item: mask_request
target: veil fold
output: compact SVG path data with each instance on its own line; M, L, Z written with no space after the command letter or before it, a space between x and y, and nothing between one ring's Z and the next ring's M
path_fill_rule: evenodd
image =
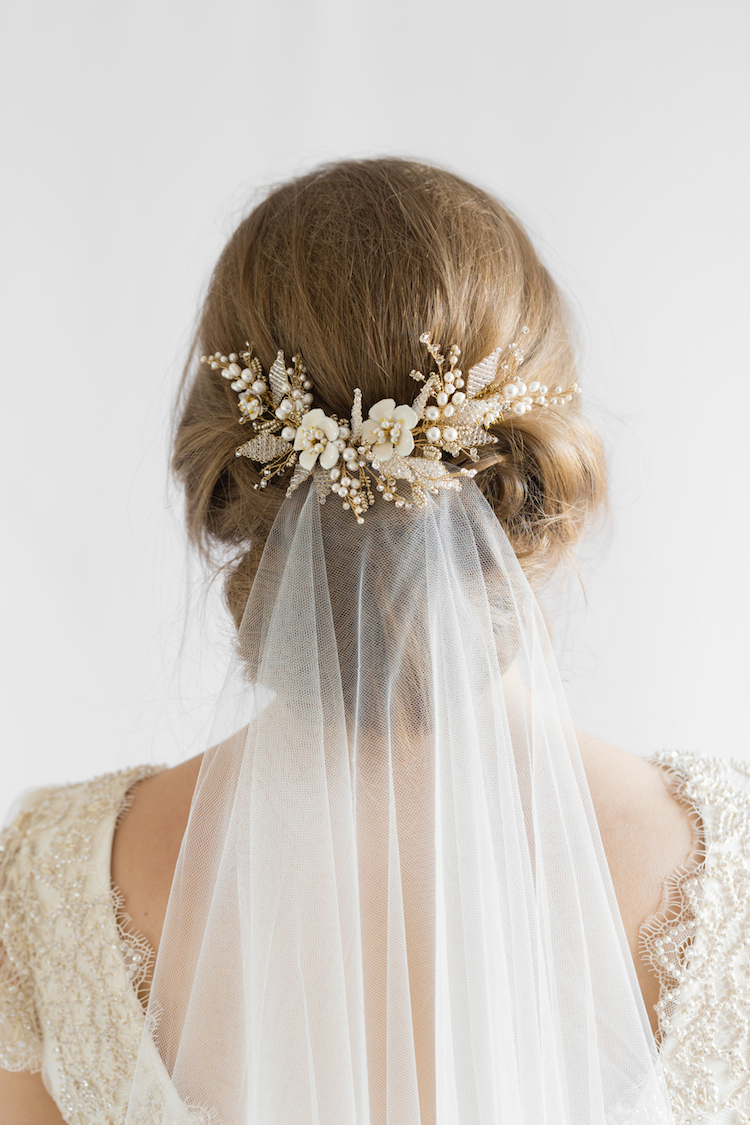
M284 502L269 537L250 596L200 772L170 897L125 1125L664 1125L672 1120L666 1088L623 930L571 722L542 616L506 536L475 483L464 479L460 490L429 496L426 508L406 510L378 500L361 526L331 498L324 506L306 483Z

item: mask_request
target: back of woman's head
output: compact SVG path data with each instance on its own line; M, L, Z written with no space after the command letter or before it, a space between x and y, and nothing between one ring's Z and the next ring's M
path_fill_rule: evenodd
M354 387L361 387L365 409L384 397L408 404L417 392L409 371L425 367L424 331L442 345L459 344L464 371L529 327L524 339L524 377L554 387L575 381L574 360L564 302L518 221L499 201L453 174L420 163L388 158L325 165L272 191L235 230L216 265L204 305L185 381L174 441L173 467L186 492L188 530L192 540L211 556L223 556L227 567L226 596L235 619L239 622L266 537L287 491L284 479L260 491L257 466L234 453L244 436L238 426L237 396L216 372L196 361L201 353L239 351L248 341L267 370L279 350L302 357L315 386L315 405L340 416L349 415ZM548 573L579 535L584 521L604 497L604 471L599 441L582 421L575 401L564 406L535 409L491 427L499 442L483 447L476 480L506 531L520 561L532 579Z

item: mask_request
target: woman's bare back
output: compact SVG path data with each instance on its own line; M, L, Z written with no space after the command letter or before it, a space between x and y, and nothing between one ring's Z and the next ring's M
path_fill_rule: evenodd
M645 919L660 909L665 880L689 859L694 846L693 829L688 814L669 792L662 770L641 758L586 734L578 733L582 757L628 941L652 1028L656 1030L657 1020L654 1008L660 991L657 978L641 960L638 934ZM123 896L134 927L157 949L161 936L171 883L201 763L200 755L180 765L147 778L137 784L132 805L116 829L112 855L112 880ZM9 1125L62 1125L63 1119L42 1084L39 1074L0 1072L0 1096Z
M645 919L660 909L665 880L688 859L693 849L693 830L688 815L669 792L662 770L638 756L579 732L579 745L627 938L653 1030L657 1030L655 1008L659 987L656 977L640 958L638 933ZM201 756L146 779L138 784L132 806L116 830L112 858L112 879L121 892L135 929L142 933L154 948L158 948L173 874L201 762Z

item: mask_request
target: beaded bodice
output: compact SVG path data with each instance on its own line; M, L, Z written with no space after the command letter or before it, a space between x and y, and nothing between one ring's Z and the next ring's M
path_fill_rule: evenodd
M145 1018L137 990L148 971L152 954L144 940L131 931L109 871L114 829L138 781L154 771L150 766L107 775L82 784L37 791L28 796L0 840L0 1067L11 1070L41 1070L67 1125L122 1125ZM666 771L676 796L693 812L697 835L696 861L674 875L665 889L664 911L646 922L641 935L643 953L651 959L662 983L658 1011L661 1054L677 1125L750 1125L750 767L690 755L662 753L655 760ZM160 1059L153 1059L154 1120L160 1119L167 1094ZM209 1116L184 1106L186 1123L206 1122Z
M673 793L691 812L696 828L696 855L686 868L675 873L665 886L664 911L645 922L641 932L641 947L659 976L661 988L658 1004L660 1052L677 1125L750 1125L750 763L730 762L688 754L663 753L652 759L665 770Z
M137 990L148 970L152 954L146 942L131 931L110 877L111 842L117 820L127 807L135 784L155 770L144 766L106 775L85 783L32 792L0 839L0 1066L10 1070L41 1070L65 1121L73 1125L114 1125L124 1119L144 1018Z

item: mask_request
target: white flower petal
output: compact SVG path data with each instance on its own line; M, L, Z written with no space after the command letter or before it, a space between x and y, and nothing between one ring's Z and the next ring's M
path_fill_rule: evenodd
M389 441L373 446L372 451L373 459L376 459L382 463L389 460L393 456L394 450L392 443Z
M393 412L393 420L400 421L411 430L418 423L418 416L411 406L407 405L399 405Z
M398 456L405 457L409 455L414 448L414 440L411 431L404 429L396 443L395 447L395 451Z
M317 408L306 413L302 419L301 424L306 429L310 429L319 426L322 428L322 424L326 417L324 410Z
M362 442L367 443L372 441L375 432L379 427L379 423L375 421L366 420L362 423L361 434Z
M371 407L368 413L370 419L379 420L386 418L390 418L396 405L394 399L385 399L379 401Z
M305 435L305 430L303 425L300 425L296 431L294 442L294 449L299 450L303 448L303 442Z
M306 470L311 471L317 459L317 453L310 450L306 450L300 454L299 463Z
M322 419L319 423L320 427L326 435L330 443L338 437L338 431L339 427L337 422L327 416L321 410Z
M329 440L320 456L320 464L323 469L331 469L336 463L339 457L339 452L336 446Z

